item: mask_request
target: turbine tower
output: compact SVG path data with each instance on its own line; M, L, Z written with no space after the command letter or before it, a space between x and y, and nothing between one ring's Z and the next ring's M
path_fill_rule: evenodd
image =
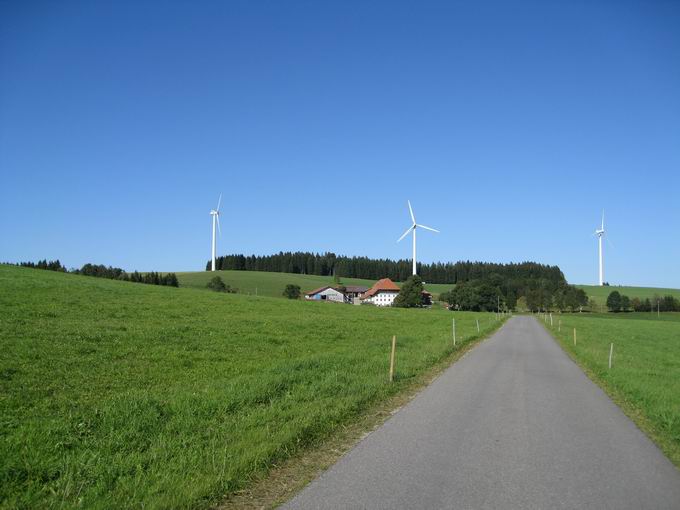
M416 222L413 211L411 207L410 201L407 201L410 214L412 222L412 224L406 231L398 240L399 243L410 232L412 232L413 238L413 265L412 274L415 275L417 274L416 257L416 230L418 227L435 232L439 233L439 231L433 228L424 225L418 224Z
M216 224L218 229L221 236L221 230L219 222L219 210L221 202L221 193L218 200L218 204L216 209L210 211L210 215L212 216L212 263L211 270L214 271L216 270Z
M599 286L604 286L603 257L603 237L605 233L604 224L604 212L603 210L602 217L601 227L595 231L595 235L598 237L599 257Z

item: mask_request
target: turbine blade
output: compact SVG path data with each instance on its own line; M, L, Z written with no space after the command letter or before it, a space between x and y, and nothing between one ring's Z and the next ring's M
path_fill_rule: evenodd
M603 208L602 215L601 229L604 230L604 210Z
M407 200L408 205L410 214L413 224L416 224L416 222L412 208L410 202L410 200Z
M216 211L219 212L219 209L220 207L222 194L220 193L218 201L218 205L217 206Z
M418 224L417 226L421 228L422 228L435 232L439 233L441 232L433 228L423 225Z
M217 225L220 237L221 237L221 230L219 218L219 214L217 214L216 217L217 221Z
M414 227L412 226L408 228L404 233L398 240L397 242L400 242Z

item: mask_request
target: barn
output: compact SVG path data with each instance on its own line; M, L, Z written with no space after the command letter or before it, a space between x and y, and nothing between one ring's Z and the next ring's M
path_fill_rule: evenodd
M305 300L328 301L335 302L344 303L345 299L345 295L338 290L330 286L325 286L305 293Z

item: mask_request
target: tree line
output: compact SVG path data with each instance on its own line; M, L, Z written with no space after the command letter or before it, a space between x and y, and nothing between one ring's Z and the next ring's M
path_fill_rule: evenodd
M680 312L680 301L672 295L661 296L656 295L651 298L642 299L635 297L631 299L627 296L622 294L617 291L612 291L607 298L606 305L610 312L626 312L630 311L641 312L652 312L656 311L663 312L667 312L671 311Z
M152 272L140 273L136 271L132 273L125 272L122 268L86 263L79 269L75 269L67 270L58 260L52 261L41 260L36 263L30 262L22 262L13 265L32 268L49 270L102 278L112 279L137 283L157 285L179 287L179 283L175 273L168 273L164 274L156 272Z
M325 276L336 275L348 278L358 278L376 280L382 278L389 278L395 281L405 281L412 275L412 262L408 260L372 259L367 257L353 257L338 255L330 252L323 254L307 252L281 252L277 254L261 256L237 254L227 255L216 258L216 269L225 270L265 271L316 275ZM452 284L483 279L490 275L495 274L506 280L546 280L555 286L566 282L560 267L528 262L504 264L466 261L453 262L438 262L429 264L417 263L417 273L425 282ZM211 262L207 261L206 270L210 269Z
M46 258L35 263L33 262L21 262L15 265L32 268L62 272L67 272L66 267L62 265L58 259L53 261L47 261Z
M565 311L579 311L588 304L588 298L585 291L567 283L564 278L556 281L543 278L534 278L530 276L506 278L496 272L484 276L459 283L450 291L441 294L439 299L449 304L450 309L473 311L521 310L538 311L554 310Z

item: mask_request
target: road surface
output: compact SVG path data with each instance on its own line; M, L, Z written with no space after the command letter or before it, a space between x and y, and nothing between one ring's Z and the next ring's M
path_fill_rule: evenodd
M680 472L595 384L573 363L533 317L514 317L495 335L469 352L383 425L360 442L338 462L283 507L287 509L347 508L414 509L456 508L467 509L680 509Z

